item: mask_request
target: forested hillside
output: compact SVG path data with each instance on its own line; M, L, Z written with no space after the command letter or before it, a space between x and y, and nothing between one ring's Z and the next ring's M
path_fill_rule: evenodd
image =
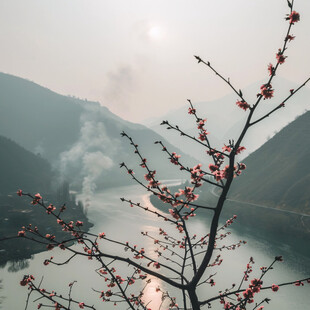
M233 185L230 197L239 200L259 203L274 207L296 211L310 214L310 167L308 163L310 156L310 112L307 112L301 116L284 128L277 134L256 151L249 156L244 161L247 167L244 173L236 179Z
M0 239L5 237L16 236L21 227L31 224L36 225L42 234L46 234L53 229L58 237L63 238L66 236L61 230L54 217L50 216L45 216L45 211L40 207L32 205L30 197L18 197L16 193L18 189L22 189L24 193L30 193L33 195L39 192L43 196L44 201L47 206L51 203L59 210L60 206L66 203L66 210L64 216L67 220L80 220L84 222L84 229L87 230L91 225L84 214L83 205L75 202L75 197L69 194L69 187L60 183L56 184L50 164L44 159L26 150L13 141L0 135L0 224ZM0 266L4 264L9 260L18 260L28 258L35 253L46 250L46 246L23 239L18 239L13 242L9 241L0 242Z
M162 140L168 149L183 155L182 157L186 165L194 165L196 161L189 156L185 156L180 150L170 144L158 134L142 125L129 122L122 119L98 103L61 95L30 81L0 72L0 134L12 139L31 152L38 153L49 161L62 177L67 180L79 190L84 186L92 189L129 183L130 181L119 168L119 163L124 161L132 168L139 167L140 162L133 154L133 150L125 139L120 137L120 133L124 131L133 137L134 141L140 146L143 156L147 158L154 169L164 178L176 178L180 176L179 170L172 167L159 147L154 145L155 141Z
M21 188L29 192L35 191L40 192L45 192L49 191L51 186L53 175L50 165L45 159L28 151L13 141L2 136L0 136L0 194L15 193L20 188Z

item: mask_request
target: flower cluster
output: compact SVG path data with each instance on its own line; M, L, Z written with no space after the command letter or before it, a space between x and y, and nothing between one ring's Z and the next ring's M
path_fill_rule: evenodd
M47 214L50 214L57 209L56 208L54 205L50 204L47 208L46 210Z
M196 109L189 107L188 110L188 114L195 114L196 113Z
M32 203L30 204L37 205L42 198L42 196L38 193L34 195L34 198L32 202L30 202ZM18 190L17 194L20 196L21 196L21 192L20 194Z
M242 294L245 299L246 299L247 303L253 303L254 301L254 297L255 293L259 293L262 287L263 282L262 281L261 279L254 278L249 285L249 286ZM238 296L237 300L240 301L242 300L241 296Z
M292 11L290 15L287 15L289 16L285 19L289 20L290 24L293 24L299 21L300 21L300 14L295 11Z
M206 173L202 172L202 168L201 170L202 165L200 164L198 164L192 168L190 168L191 178L191 183L196 185L195 186L195 187L199 187L203 184L201 182L205 174Z
M206 131L204 127L206 120L207 119L197 119L197 126L198 130L200 130L199 136L198 139L202 141L206 141L207 140L206 136L210 133Z
M209 168L211 172L216 180L216 181L220 181L221 180L226 179L229 177L230 169L229 165L226 165L221 171L219 165L209 164ZM246 169L246 165L243 163L238 163L238 165L234 165L233 169L234 177L240 175L242 171Z
M225 227L227 227L233 224L234 221L237 217L237 215L233 215L233 217L227 220L224 226Z
M226 152L230 153L232 149L231 146L228 146L224 144L223 148L222 146L222 151L225 152Z
M181 156L182 155L177 155L174 151L171 155L170 162L176 165L180 164L179 163L178 161Z
M76 221L75 225L76 227L80 227L83 226L83 222L78 220L79 221Z
M270 63L268 66L269 77L270 76L272 76L274 74L275 70L274 66Z
M289 42L295 39L295 36L289 34L289 35L286 36L285 41L289 41Z
M271 84L263 84L260 89L261 89L261 93L260 93L264 98L265 99L271 99L273 97L274 91Z
M245 111L249 108L250 108L250 105L245 101L243 100L239 101L241 100L237 100L236 104L237 106Z
M20 285L23 286L25 286L30 283L35 279L33 275L25 275L21 281L20 280Z
M284 56L282 51L280 50L282 49L279 49L276 55L277 62L280 64L283 64L284 63L286 58L288 57L286 56Z
M197 120L197 125L198 123L197 128L200 130L202 130L204 127L206 120L207 119L199 119L201 120Z
M180 217L177 210L175 209L169 209L169 213L176 219L179 219Z
M149 181L148 187L151 188L155 188L159 186L160 184L160 182L159 182L154 179L156 172L156 170L152 171L150 171L146 174L144 176L145 180Z
M274 284L272 284L272 288L271 286L272 291L277 292L279 290L279 286Z
M240 154L242 151L246 150L246 148L242 146L239 146L236 151L236 154Z
M199 195L195 194L194 193L194 188L192 187L185 187L185 189L184 190L180 189L179 188L179 192L175 193L175 197L180 197L178 196L184 195L186 198L188 202L194 201L198 199Z
M24 237L26 235L25 230L20 230L22 231L18 231L18 236L20 237Z

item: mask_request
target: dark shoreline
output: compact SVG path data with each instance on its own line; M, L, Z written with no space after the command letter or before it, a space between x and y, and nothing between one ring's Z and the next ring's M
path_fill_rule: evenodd
M300 215L290 213L282 212L279 210L257 207L252 205L247 207L243 204L238 204L237 202L227 201L226 202L220 218L221 223L225 223L227 219L231 218L234 214L238 216L235 222L229 229L236 231L237 234L245 237L249 235L256 238L267 241L275 247L279 247L284 245L290 247L294 251L306 257L310 258L310 246L309 242L310 236L310 217L303 217ZM154 195L150 195L150 201L155 207L164 212L169 213L170 205L164 203ZM198 200L198 204L213 205L216 199L211 193L207 194L204 193L202 199ZM197 215L202 219L209 220L207 212L198 212ZM183 186L174 187L170 188L172 192L176 191Z
M65 240L71 237L68 233L62 231L60 225L56 222L56 218L47 214L43 208L38 205L31 205L31 199L28 197L19 197L16 195L4 195L0 197L0 222L2 223L0 227L0 238L15 237L23 226L30 224L34 227L37 226L41 235L50 234L54 234L57 240ZM0 242L0 267L3 268L9 261L12 266L15 265L17 269L21 268L27 259L31 259L33 255L47 250L45 244L41 244L21 237ZM87 218L82 203L75 203L75 197L71 197L66 203L66 209L62 216L65 221L83 221L82 231L88 231L93 225ZM46 199L45 203L57 201L54 194L42 196ZM54 205L58 209L63 205L58 203ZM72 240L66 244L73 245ZM26 236L31 236L27 232Z

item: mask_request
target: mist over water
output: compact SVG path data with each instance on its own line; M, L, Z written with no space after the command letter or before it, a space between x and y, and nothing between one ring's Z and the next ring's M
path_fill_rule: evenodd
M210 273L217 273L215 278L216 286L201 286L200 290L201 296L208 297L216 295L220 289L228 287L233 283L239 283L250 257L253 256L255 261L254 268L251 278L259 275L259 267L269 265L276 255L284 255L284 262L276 265L274 269L265 278L265 285L270 284L284 282L302 278L309 274L310 258L301 256L295 251L293 246L288 244L277 244L277 240L263 240L258 237L238 233L238 222L235 222L236 229L232 230L232 235L221 242L225 244L232 244L242 240L247 240L247 244L234 251L222 251L214 255L221 254L224 260L221 266L207 271L206 276ZM68 284L74 280L78 281L73 291L73 296L85 302L96 305L98 309L113 309L113 305L104 304L91 289L106 290L106 283L94 271L97 265L95 261L89 261L83 258L79 258L62 267L48 266L43 266L43 260L53 255L55 261L59 262L69 256L67 251L62 251L57 249L50 252L46 252L35 255L26 268L15 272L10 271L10 264L0 270L0 279L3 279L3 288L0 295L5 297L1 309L23 309L27 290L18 284L24 274L33 274L38 282L44 276L43 287L64 293L68 291ZM101 193L92 194L92 202L88 214L90 221L95 224L91 231L96 233L103 232L111 238L145 247L146 251L152 251L156 248L153 241L142 236L140 231L148 231L150 235L156 236L159 227L163 227L178 238L178 233L174 227L153 217L151 214L136 208L132 208L127 204L120 201L119 197L124 197L136 202L140 201L145 207L154 208L149 202L148 197L144 190L136 185L108 189ZM262 297L268 297L272 299L269 309L290 310L298 305L299 309L307 309L310 299L308 292L309 288L306 284L304 288L292 286L280 288L279 293L269 292L260 293ZM146 298L150 295L154 307L159 304L161 295L155 291L158 285L169 290L160 281L153 279L146 292ZM193 220L190 230L198 236L203 235L209 230L205 220L197 218ZM124 252L123 248L104 243L108 251L131 257L130 253ZM127 266L123 264L117 264L117 270L122 276L126 275ZM28 309L35 309L37 305L31 303ZM211 309L221 309L219 302ZM118 309L125 309L128 307L120 305ZM82 194L79 199L87 199Z

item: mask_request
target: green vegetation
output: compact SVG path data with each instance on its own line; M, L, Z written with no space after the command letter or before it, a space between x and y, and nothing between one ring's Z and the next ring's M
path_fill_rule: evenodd
M39 156L32 153L23 148L13 141L2 136L0 136L0 150L1 148L0 157L0 193L1 195L16 193L17 189L21 188L27 192L35 191L43 193L44 192L48 192L51 187L51 181L54 175L48 162Z
M11 236L16 236L21 227L32 224L33 228L36 226L42 235L49 234L55 235L58 240L66 240L69 238L68 234L62 231L61 227L56 221L54 217L44 215L43 209L35 205L32 205L30 199L26 197L10 196L0 196L0 222L2 223L0 229L0 237ZM30 258L33 254L46 251L46 245L38 243L23 238L3 241L0 244L0 266L5 265L7 261L19 261ZM87 219L84 212L82 203L76 204L74 200L70 200L66 202L66 209L63 216L63 219L69 222L70 220L75 221L79 220L83 222L83 230L87 231L92 225ZM45 196L44 202L48 205L48 204L53 202L57 208L59 210L62 205L56 199L56 194ZM32 236L27 233L28 238Z
M234 183L231 190L230 197L237 200L258 203L277 208L310 214L310 169L308 162L310 155L310 129L309 125L310 121L310 112L307 112L301 116L287 126L256 151L249 156L244 161L247 166L247 168L241 177L237 178Z
M142 125L132 123L124 120L110 112L107 108L97 103L58 94L27 80L0 72L0 134L13 140L26 149L47 159L70 183L75 189L80 190L85 177L89 175L90 168L84 164L89 162L87 155L102 159L106 157L108 164L94 162L94 166L105 166L96 177L96 184L98 189L105 187L124 185L129 183L130 179L124 178L124 174L117 169L120 162L125 161L130 166L136 166L136 159L128 152L128 148L120 136L120 132L125 131L135 138L136 143L144 146L141 150L153 167L157 167L163 178L169 176L175 177L179 176L179 171L172 166L162 153L160 147L154 147L154 142L161 139L169 150L175 151L188 161L194 163L194 159L185 155L177 148L168 143L159 135Z
M300 214L310 214L310 168L307 163L310 156L310 112L307 112L284 128L260 148L245 159L244 163L248 166L246 170L235 180L222 214L223 222L234 214L238 215L237 230L257 227L256 231L260 231L260 235L266 234L267 238L276 237L284 242L297 237L301 240L309 238L310 217L299 215ZM212 206L217 202L216 191L212 191L210 186L205 184L202 188L198 189L200 203ZM155 196L151 196L151 203L167 213L169 208ZM171 188L171 192L177 192L179 187L183 189L184 185ZM264 208L246 203L260 204L268 208ZM296 212L297 214L286 212L280 212L274 209Z
M35 153L39 153L50 161L57 159L59 153L64 151L77 140L79 134L80 118L83 108L77 104L79 101L73 98L59 95L30 81L6 74L0 72L0 101L1 105L0 122L0 134L12 139L25 148Z
M303 255L309 255L310 248L300 246L308 240L310 235L310 217L306 217L295 214L284 212L270 208L264 208L252 205L227 200L221 216L221 221L223 225L232 215L237 215L237 221L230 227L241 235L251 235L259 238L268 240L277 244L289 244ZM199 195L198 204L209 206L215 206L218 199L212 190L212 186L205 184L195 192ZM153 205L160 210L167 213L171 206L163 202L154 195L150 195L150 200ZM172 193L176 192L180 189L191 185L187 182L178 186L169 187ZM204 216L204 221L209 222L212 214L210 210L209 217L203 212L197 214L201 220Z
M33 154L7 138L0 136L0 146L1 150L0 157L0 219L1 224L0 229L0 237L16 236L21 227L30 224L35 224L43 235L53 232L58 238L67 237L67 234L62 232L54 217L42 216L44 211L36 206L31 204L31 198L19 197L15 194L18 189L23 189L24 192L35 193L40 192L47 206L50 202L59 208L64 203L66 203L66 210L64 214L64 219L73 221L80 220L84 222L84 229L88 230L91 225L87 220L83 210L83 204L75 204L75 197L69 196L69 186L65 183L60 186L56 191L52 190L52 180L54 175L48 162L37 155ZM47 250L46 246L26 239L14 239L13 243L11 239L0 243L0 266L4 264L9 260L19 261L31 257L32 254Z

